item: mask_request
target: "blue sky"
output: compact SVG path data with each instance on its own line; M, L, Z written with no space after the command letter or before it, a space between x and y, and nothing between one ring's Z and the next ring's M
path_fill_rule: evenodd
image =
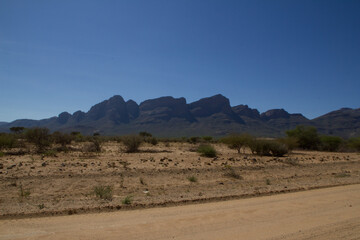
M40 119L54 116L64 111L72 113L78 110L88 111L91 106L116 94L123 96L125 100L132 99L139 103L144 100L164 96L184 97L190 102L220 93L229 98L232 105L246 104L261 111L276 108L283 108L291 113L301 112L310 119L343 107L360 108L360 1L302 0L225 1L215 0L163 0L95 1L39 0L27 1L0 0L0 121L10 121L21 118Z

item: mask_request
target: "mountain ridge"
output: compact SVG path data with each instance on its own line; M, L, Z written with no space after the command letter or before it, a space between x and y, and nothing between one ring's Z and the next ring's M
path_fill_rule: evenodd
M245 132L262 137L276 137L283 136L286 130L294 128L298 125L308 125L317 127L322 134L336 135L347 138L360 135L360 109L343 108L330 112L311 120L299 113L290 114L284 109L271 109L262 113L257 110L242 104L234 106L230 106L230 100L221 94L199 99L188 104L184 97L176 98L168 96L145 100L139 104L130 99L126 101L119 95L115 95L108 99L94 105L87 112L77 111L72 114L64 111L57 116L39 120L19 119L8 123L0 121L0 131L8 132L10 127L16 126L31 127L46 127L53 131L79 131L85 134L91 134L95 132L105 135L116 135L134 133L141 131L148 131L157 136L172 137L204 135L222 136L231 133Z

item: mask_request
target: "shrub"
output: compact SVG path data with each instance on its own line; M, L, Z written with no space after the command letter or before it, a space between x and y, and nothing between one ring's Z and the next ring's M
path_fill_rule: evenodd
M198 181L196 177L195 176L191 176L187 178L190 182L197 182Z
M277 157L281 157L288 153L289 152L288 148L285 144L275 141L271 142L270 143L270 151L272 156Z
M240 153L242 148L248 146L253 139L253 138L251 135L247 134L243 134L239 135L237 134L234 134L230 135L221 139L220 141L226 144L229 148L234 149L235 149Z
M70 144L74 137L71 135L63 133L57 131L53 133L52 136L51 136L54 143L59 144L64 148L66 147L66 145Z
M152 137L152 134L145 131L141 131L143 132L139 132L139 136L144 137L144 138L147 137Z
M10 134L7 134L3 133L5 134L0 134L0 150L2 149L6 149L15 147L16 143L16 140L14 136Z
M158 140L154 137L143 137L143 141L147 143L149 143L153 145L157 145L158 144Z
M95 138L91 138L89 143L84 146L83 151L86 152L101 152L101 143L99 139Z
M262 156L270 156L281 157L288 153L288 149L286 145L275 141L269 140L253 140L250 144L250 148L253 154L256 154Z
M43 152L46 147L50 146L51 142L50 141L49 129L45 128L41 128L35 127L37 128L28 129L25 134L27 140L32 143L35 144L36 147L38 152Z
M71 134L70 134L76 143L77 142L84 142L86 141L86 137L85 137L79 132L71 132Z
M126 196L122 201L122 203L126 205L130 205L132 201L132 196L128 195L130 196Z
M342 138L335 136L322 136L320 137L321 143L321 149L327 151L332 151L330 152L338 151L343 141Z
M158 143L158 140L154 137L153 137L149 140L150 144L155 145L159 144Z
M202 139L206 142L211 142L213 139L213 137L211 136L203 136Z
M94 188L94 192L96 196L102 199L107 200L112 200L112 188L109 186L97 186Z
M298 147L298 143L297 138L293 137L286 137L284 138L280 138L276 140L281 143L286 145L289 151L291 151L297 148Z
M45 156L48 157L57 157L57 151L53 150L48 150L43 153L44 158Z
M360 137L356 137L358 138L351 138L348 140L348 144L350 148L356 150L356 151L360 151Z
M236 179L243 179L243 177L239 174L230 166L226 166L226 170L224 176Z
M199 137L190 137L188 140L189 143L194 144L198 143L200 139Z
M296 129L286 131L287 136L289 137L293 137L297 139L297 142L300 148L310 150L317 150L320 143L320 139L318 135L317 130L315 127L309 126L304 126L300 125L295 128Z
M22 183L21 185L20 183L19 190L19 194L20 198L29 198L30 194L31 194L29 190L27 190L23 189Z
M208 157L216 157L217 153L215 149L210 145L200 145L197 150L197 152L201 154L201 156Z
M122 139L124 144L126 148L126 152L130 153L137 152L138 150L138 149L143 141L143 140L140 136L134 135L127 135L129 136L124 136Z
M270 148L270 142L267 140L256 140L254 139L250 144L249 146L253 154L256 154L262 156L269 156L271 155Z

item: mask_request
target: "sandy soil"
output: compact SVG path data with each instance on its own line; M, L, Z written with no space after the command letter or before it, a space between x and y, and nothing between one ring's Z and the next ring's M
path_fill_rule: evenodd
M107 213L87 214L68 216L49 217L0 221L0 239L97 239L208 239L253 239L286 240L314 239L319 240L339 240L360 239L360 185L351 185L338 187L269 196L255 198L171 207L129 211L122 211Z
M190 203L235 199L325 187L360 183L360 153L336 153L297 151L287 156L280 158L252 156L249 152L245 154L240 154L220 144L213 145L219 153L217 158L209 158L201 157L194 150L196 145L181 143L160 144L156 146L147 145L141 146L141 153L124 153L122 146L114 142L104 144L103 150L100 154L86 153L79 151L74 151L66 153L58 153L54 156L46 156L30 154L19 156L0 156L0 219L36 216L58 215L107 211L113 211L132 208L145 208L159 206L169 206ZM95 195L94 190L98 186L110 186L112 190L111 199L101 199ZM122 203L127 196L130 200L128 204ZM80 145L74 145L73 149L81 149ZM188 181L191 176L195 182Z

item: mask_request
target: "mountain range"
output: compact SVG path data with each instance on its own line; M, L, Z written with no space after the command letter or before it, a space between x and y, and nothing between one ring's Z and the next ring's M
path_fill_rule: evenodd
M19 119L9 123L0 122L0 132L7 132L12 126L33 127L46 127L53 131L60 131L67 132L78 131L89 136L96 132L102 135L121 135L146 131L160 137L203 136L222 136L232 133L239 133L244 132L263 137L275 137L284 136L286 130L294 128L298 125L306 125L315 126L321 134L334 135L346 138L360 136L360 109L343 108L326 114L311 120L299 113L291 114L283 109L272 109L262 113L256 109L250 108L246 105L231 106L229 99L220 94L202 99L188 104L185 98L174 98L170 96L147 100L139 104L132 100L125 101L121 96L117 95L95 105L87 112L78 111L71 114L67 112L60 113L58 116L40 120Z

